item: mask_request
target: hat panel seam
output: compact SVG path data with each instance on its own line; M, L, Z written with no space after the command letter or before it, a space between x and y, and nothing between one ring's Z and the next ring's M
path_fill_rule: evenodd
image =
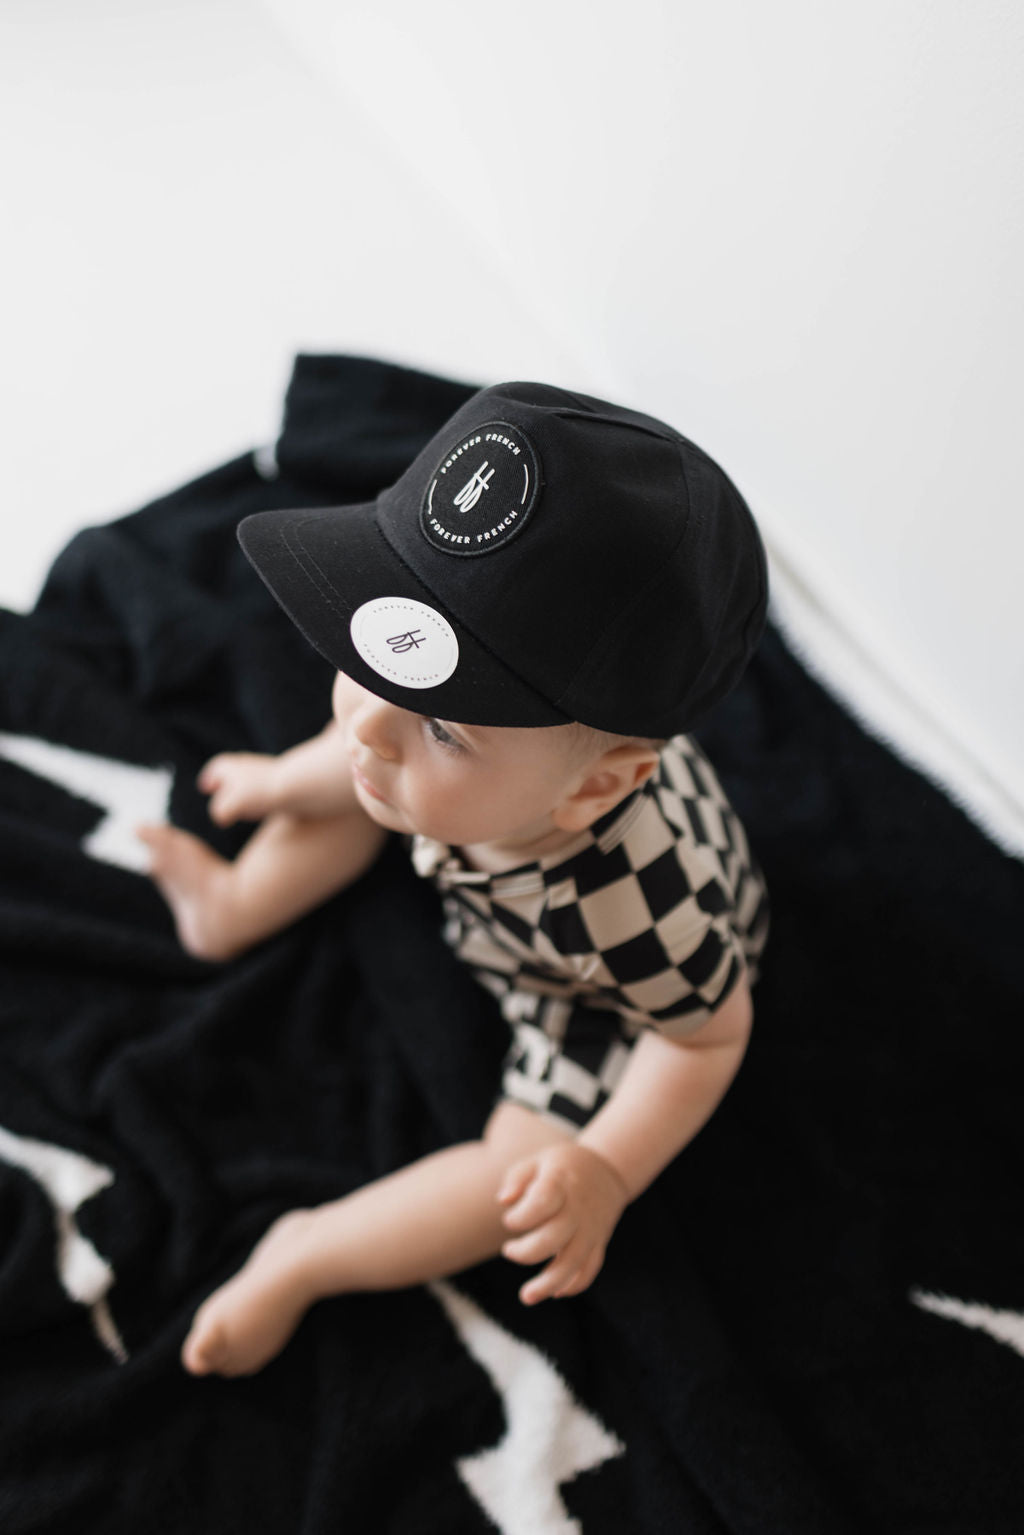
M615 428L640 432L664 442L679 443L678 435L670 430L660 432L653 426L648 426L636 421L619 419L614 417L580 409L564 409L553 409L552 414L562 419L578 420L597 423Z
M340 594L314 556L304 545L296 543L290 534L291 530L285 525L280 529L282 539L289 552L328 603L332 610L341 618L345 618L345 612L338 602ZM296 536L299 531L297 527L295 531Z

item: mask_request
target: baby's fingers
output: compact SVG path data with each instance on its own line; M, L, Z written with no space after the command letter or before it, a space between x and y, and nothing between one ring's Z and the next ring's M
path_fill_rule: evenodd
M597 1247L591 1252L575 1275L565 1282L555 1293L555 1298L567 1298L580 1294L591 1285L603 1266L605 1253L605 1248Z
M227 826L239 819L240 807L238 795L228 788L217 788L212 794L207 807L209 816L216 824Z
M504 1224L511 1232L526 1232L555 1217L565 1204L565 1191L559 1180L541 1172L531 1177L523 1193L505 1209Z
M527 1159L516 1164L508 1170L497 1194L498 1203L507 1207L516 1203L522 1196L536 1175L536 1165L532 1159Z
M538 1263L559 1253L571 1241L575 1229L571 1222L563 1218L549 1221L523 1235L512 1238L503 1243L501 1250L503 1256L513 1261L521 1263Z
M578 1293L574 1287L578 1279L586 1275L593 1252L580 1240L574 1238L539 1274L535 1275L520 1288L519 1297L523 1304L532 1305L549 1298L557 1298L571 1294ZM580 1289L585 1288L587 1284L581 1284Z
M197 785L202 792L210 794L220 785L223 775L224 757L222 753L208 760L197 775Z

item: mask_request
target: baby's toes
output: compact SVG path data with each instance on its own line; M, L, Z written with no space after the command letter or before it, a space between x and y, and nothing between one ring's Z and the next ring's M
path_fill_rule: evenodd
M229 1363L230 1351L228 1334L222 1323L212 1318L204 1320L201 1311L197 1316L183 1346L181 1356L184 1368L194 1375L203 1375L223 1371Z

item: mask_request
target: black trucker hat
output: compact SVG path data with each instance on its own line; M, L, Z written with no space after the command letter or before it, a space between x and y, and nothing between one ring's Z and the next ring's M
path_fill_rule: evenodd
M685 731L737 683L763 632L767 601L766 563L761 541L746 503L720 468L695 445L655 418L553 386L517 381L480 390L446 423L394 485L367 504L251 514L238 527L241 546L270 590L313 646L337 668L380 697L414 712L475 725L545 726L574 721L616 733L665 737Z

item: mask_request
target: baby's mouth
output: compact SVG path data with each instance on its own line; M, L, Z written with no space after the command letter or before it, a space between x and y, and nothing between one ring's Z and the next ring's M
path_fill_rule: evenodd
M352 767L353 777L369 796L383 804L390 805L391 803L370 781L353 761Z

